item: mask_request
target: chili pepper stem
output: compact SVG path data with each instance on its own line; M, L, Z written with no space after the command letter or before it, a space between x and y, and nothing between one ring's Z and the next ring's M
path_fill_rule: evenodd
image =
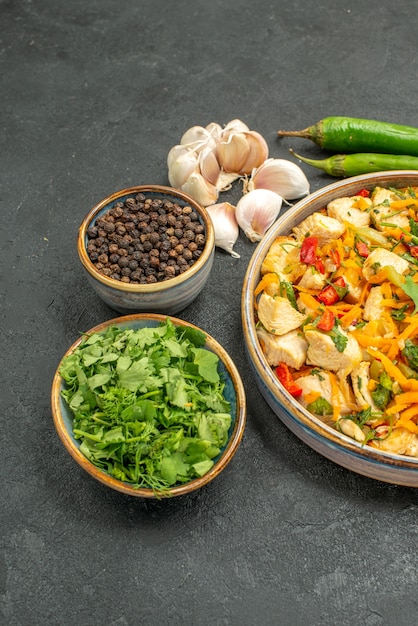
M290 153L298 159L307 164L322 170L328 174L334 176L339 175L343 176L343 170L341 167L341 173L336 175L336 169L335 156L333 162L328 158L319 160L311 159L302 156L298 154L292 149L289 149Z
M282 137L286 136L295 137L299 137L309 139L311 138L311 127L302 130L296 131L289 131L281 130L277 131L278 136Z

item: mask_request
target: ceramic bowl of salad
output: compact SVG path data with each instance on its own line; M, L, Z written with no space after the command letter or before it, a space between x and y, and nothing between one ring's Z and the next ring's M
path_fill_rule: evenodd
M60 439L71 456L89 475L108 487L128 495L146 498L161 498L185 495L205 486L220 474L234 457L243 436L246 418L246 398L240 375L230 356L216 340L192 324L173 317L156 314L132 314L107 321L87 331L68 350L59 363L52 382L51 401L53 420Z
M242 322L248 358L262 395L273 411L294 434L323 456L352 471L380 481L418 488L418 314L418 171L394 171L363 175L339 181L313 193L290 208L275 224L256 248L245 276L242 295Z
M88 213L80 225L77 246L79 258L89 282L96 293L115 311L125 314L140 312L156 312L169 315L175 315L188 306L200 293L209 277L213 263L215 246L214 229L208 212L188 194L170 187L155 185L143 185L117 191L97 203Z

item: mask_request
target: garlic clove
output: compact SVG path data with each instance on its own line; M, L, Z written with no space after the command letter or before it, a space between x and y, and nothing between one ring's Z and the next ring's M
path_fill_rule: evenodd
M244 133L231 132L221 141L217 144L217 157L220 165L225 172L227 172L239 174L241 171L250 153L250 146Z
M167 156L167 164L168 168L170 168L172 164L178 157L179 156L191 150L185 146L179 144L172 147L169 152Z
M183 184L180 189L187 193L191 196L204 207L215 203L218 198L218 191L216 187L205 180L205 179L199 171L194 171Z
M234 119L227 123L222 132L225 136L231 132L248 132L251 130L250 129L245 123L238 119Z
M265 189L255 189L245 194L238 202L236 208L236 219L240 227L248 238L253 242L260 241L268 229L274 222L280 213L282 205L282 198L275 192Z
M252 172L251 179L246 186L246 191L251 191L257 189L267 189L276 193L286 200L296 199L309 194L310 188L309 181L300 167L296 164L290 161L283 159L277 159L269 158Z
M201 126L193 126L186 131L181 138L180 143L182 145L188 145L194 149L200 144L201 148L202 148L208 145L215 148L216 144L215 140L209 131L205 128Z
M251 174L254 168L260 167L259 166L268 159L269 149L267 143L260 133L255 131L245 132L244 134L249 145L250 150L246 160L240 171L241 174Z
M222 128L221 125L215 122L212 122L206 126L206 129L214 140L215 140L216 143L218 141L220 137L222 132Z
M217 182L220 175L221 170L218 161L214 152L210 147L206 146L200 153L198 159L198 163L200 171L203 177L211 184L217 186Z
M195 152L188 149L182 151L178 150L174 151L172 155L169 154L168 161L169 165L168 170L168 177L171 187L180 188L185 182L187 180L191 173L195 171L198 163L198 158Z
M215 245L230 253L234 257L239 259L240 255L232 249L239 235L239 227L235 215L236 208L228 202L218 203L205 207L210 216L214 227L215 237Z

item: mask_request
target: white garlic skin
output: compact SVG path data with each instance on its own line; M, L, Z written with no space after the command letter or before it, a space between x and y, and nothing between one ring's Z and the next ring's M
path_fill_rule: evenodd
M200 172L194 171L187 179L180 188L183 191L187 193L195 199L200 204L205 207L215 203L218 198L219 193L216 187L207 181Z
M309 182L306 176L300 167L296 164L288 160L271 158L266 160L257 168L252 171L251 178L246 187L247 192L256 189L267 189L276 193L286 200L296 199L309 194L310 190Z
M215 204L205 207L213 223L215 235L215 245L230 253L234 257L239 259L240 255L232 249L237 240L239 235L239 227L235 215L236 207L226 201L222 203Z
M198 157L194 151L189 149L185 149L184 146L174 146L170 151L167 159L168 167L168 176L171 187L180 188L185 183L187 179L196 169L198 161Z
M187 145L196 149L202 148L209 145L214 148L215 146L215 141L209 130L201 126L195 126L190 128L185 132L181 138L180 143L182 145Z
M253 242L260 241L268 229L275 221L280 213L282 205L282 198L275 192L265 189L255 189L243 195L237 204L235 213L237 222L247 237Z

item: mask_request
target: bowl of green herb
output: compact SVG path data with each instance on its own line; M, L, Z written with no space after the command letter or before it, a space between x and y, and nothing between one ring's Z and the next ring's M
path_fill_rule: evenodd
M145 313L125 316L107 321L84 333L67 351L59 363L53 379L51 394L52 416L59 438L75 461L91 476L108 487L129 495L150 498L180 496L199 489L214 479L231 461L242 439L246 418L246 398L239 372L225 349L209 335L192 324L173 317Z

